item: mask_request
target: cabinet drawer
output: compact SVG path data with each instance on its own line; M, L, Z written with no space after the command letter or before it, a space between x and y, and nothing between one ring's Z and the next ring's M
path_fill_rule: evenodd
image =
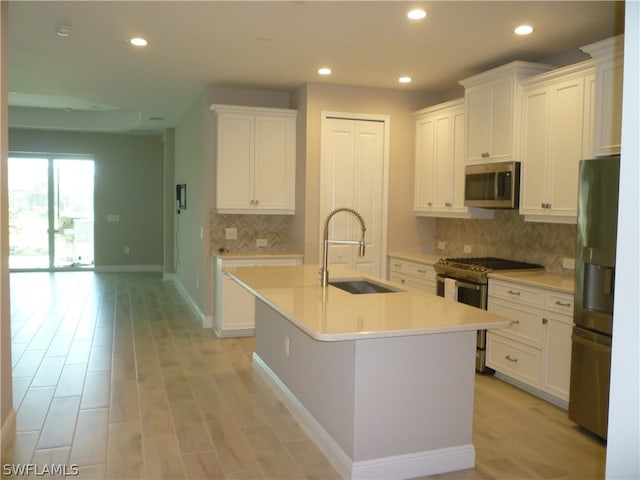
M545 301L545 306L546 310L552 311L563 314L568 315L573 315L573 311L574 299L572 295L565 294L552 292L546 292Z
M395 258L391 258L390 263L390 270L393 272L402 273L423 279L435 281L435 269L430 265L417 263L404 260L400 260Z
M544 296L544 291L536 288L528 287L500 281L498 280L491 280L489 283L489 296L499 297L523 304L531 305L537 307L543 308L545 303Z
M543 338L543 311L529 306L490 297L489 302L488 310L492 312L505 316L511 320L511 328L497 330L500 334L531 345L535 347L541 347Z
M399 283L408 287L434 294L436 293L436 284L435 280L422 279L417 277L412 276L394 272L391 272L390 276L390 280Z
M540 383L540 379L542 355L540 350L528 346L511 340L493 332L489 332L487 340L487 364L492 368L499 372L503 373L532 386L539 387Z

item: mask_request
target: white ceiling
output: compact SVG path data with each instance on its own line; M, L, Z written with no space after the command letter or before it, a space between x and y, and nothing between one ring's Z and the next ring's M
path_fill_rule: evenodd
M10 125L109 131L157 131L175 125L198 94L208 85L290 90L308 82L326 82L349 85L442 92L456 89L458 80L514 60L540 61L567 52L580 52L578 47L622 33L624 26L624 2L602 1L499 1L495 2L475 1L255 1L19 1L9 3L9 37L8 54ZM413 6L425 7L428 18L417 22L408 21L405 13ZM536 30L529 37L515 37L512 28L521 23L531 23ZM150 44L142 50L131 47L126 40L136 34L146 37ZM56 24L66 24L73 28L69 37L56 36ZM319 66L330 66L335 73L329 78L320 78L316 72ZM399 75L410 75L415 80L409 86L397 84Z

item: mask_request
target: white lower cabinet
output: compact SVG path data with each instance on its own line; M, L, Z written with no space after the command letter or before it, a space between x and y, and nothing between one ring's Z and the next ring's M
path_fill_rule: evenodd
M506 316L513 322L510 328L489 331L487 338L487 365L524 388L566 409L569 396L573 299L572 295L502 280L490 279L489 288L488 311Z
M214 290L215 308L214 327L216 334L221 337L253 336L255 327L255 307L254 296L225 273L224 269L231 267L285 266L290 265L298 265L302 263L302 257L280 258L268 258L224 259L216 256Z
M389 280L400 283L409 287L435 294L436 292L436 274L432 265L409 261L395 257L389 257Z

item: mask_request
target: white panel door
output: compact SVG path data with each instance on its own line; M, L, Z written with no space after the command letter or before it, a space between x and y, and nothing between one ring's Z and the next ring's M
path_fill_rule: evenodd
M386 253L384 246L385 166L385 123L381 121L347 119L343 118L325 117L323 121L323 134L321 160L321 199L320 234L322 235L327 215L336 208L343 207L353 208L361 214L365 221L367 230L365 235L366 249L364 258L359 256L358 246L346 245L329 245L329 263L343 265L367 273L379 276L384 276L383 266ZM329 239L350 240L358 240L362 237L360 224L355 216L342 211L332 218L329 231Z

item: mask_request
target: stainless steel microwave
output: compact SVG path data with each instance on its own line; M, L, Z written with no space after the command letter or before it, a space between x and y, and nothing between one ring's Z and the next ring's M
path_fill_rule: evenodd
M501 162L499 163L492 163L469 165L465 167L465 190L464 205L471 207L502 209L509 209L518 208L519 204L520 174L520 162Z

